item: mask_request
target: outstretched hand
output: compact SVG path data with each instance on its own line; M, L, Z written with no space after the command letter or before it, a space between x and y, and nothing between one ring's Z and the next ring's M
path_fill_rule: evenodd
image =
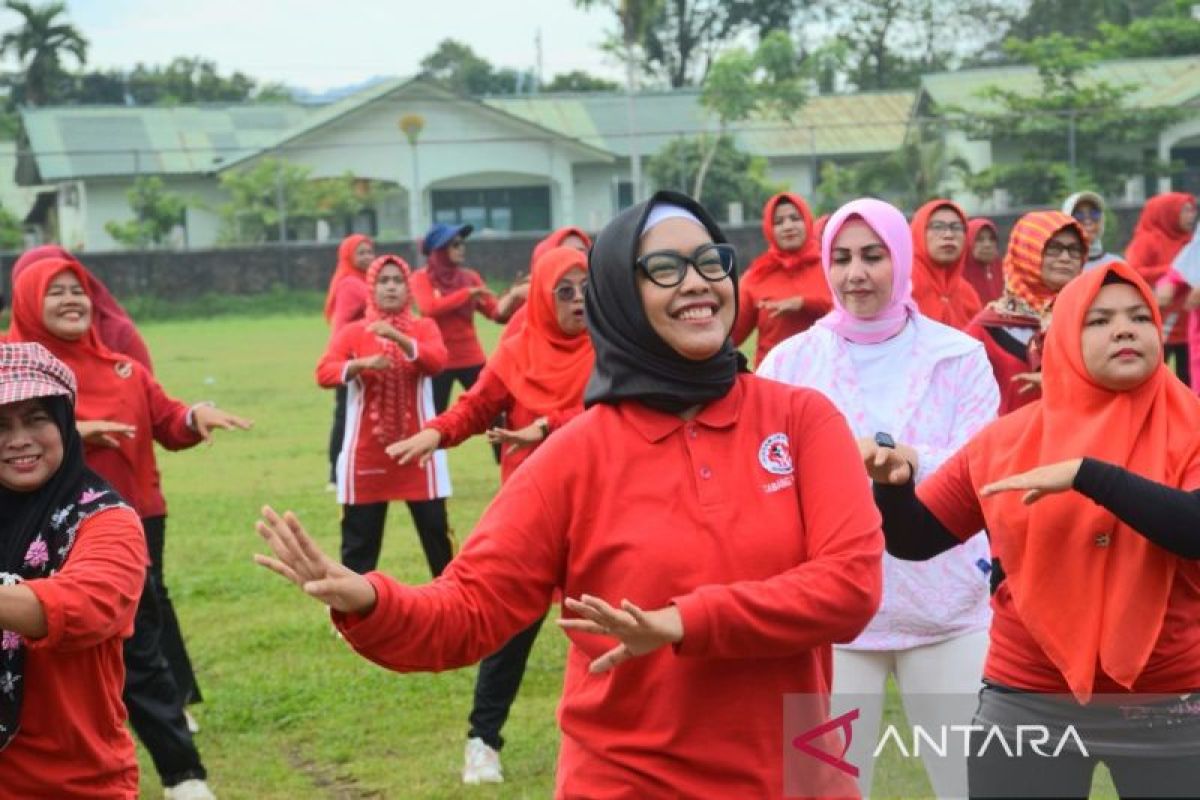
M996 481L983 487L980 493L984 498L1001 492L1026 490L1022 500L1027 506L1050 494L1060 493L1071 489L1082 462L1081 457L1041 467Z
M204 442L211 442L211 431L217 428L225 430L249 430L253 425L252 421L229 413L210 405L200 405L193 408L192 413L192 427Z
M385 449L386 455L396 460L402 466L415 460L418 466L423 468L434 454L441 442L441 433L433 428L426 428L413 435L388 445Z
M632 658L649 653L663 646L681 641L684 633L680 613L674 605L651 611L643 611L627 599L622 601L620 609L612 607L602 599L585 594L578 599L566 598L564 602L569 610L578 614L581 618L559 618L558 623L563 629L618 638L620 644L593 660L588 670L593 673L605 672Z
M136 432L135 426L123 423L105 420L79 420L76 424L77 431L85 444L89 445L116 448L120 448L120 441L118 437L133 438Z
M486 433L487 441L494 445L507 445L506 452L510 455L520 450L535 446L544 440L545 436L540 424L534 423L517 430L513 430L496 427L489 429Z
M297 517L290 510L281 516L268 505L261 509L262 519L256 523L256 530L272 549L274 557L258 554L253 555L256 563L275 572L298 587L307 594L333 609L348 614L367 614L374 608L377 599L375 589L367 579L328 557L306 532Z
M1018 382L1021 384L1017 390L1018 394L1024 394L1031 391L1042 389L1043 379L1042 373L1038 372L1025 372L1014 375L1011 379L1014 382Z

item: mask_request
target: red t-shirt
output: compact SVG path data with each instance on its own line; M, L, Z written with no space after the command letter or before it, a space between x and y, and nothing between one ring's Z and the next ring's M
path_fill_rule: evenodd
M460 267L460 271L470 279L470 285L444 295L431 284L427 269L416 270L410 277L409 285L418 309L423 316L433 318L437 324L448 352L447 369L455 369L480 365L486 362L486 356L479 341L474 322L474 315L467 317L458 313L464 304L474 303L474 310L495 321L498 314L498 302L492 295L485 295L477 300L472 300L469 293L472 287L484 287L484 281L476 271Z
M740 280L738 318L731 335L736 345L741 345L757 327L755 363L760 365L771 348L793 335L804 331L832 309L832 299L824 276L820 269L805 269L798 272L777 268L765 270L752 269ZM759 309L758 304L764 300L781 300L802 295L805 303L799 312L783 313L772 317L767 309Z
M141 518L164 516L167 510L154 450L155 441L168 450L186 449L200 443L201 437L187 425L190 407L169 397L158 382L140 363L130 362L133 370L123 385L128 388L123 395L121 412L109 420L129 424L137 428L133 437L115 436L121 447L89 446L85 447L85 460L88 466L107 481L134 509ZM80 384L80 395L88 391L86 382Z
M1200 689L1200 615L1200 561L1179 558L1160 635L1143 672L1131 689L1126 689L1103 673L1098 663L1094 691L1098 694L1189 692ZM1061 673L1032 637L1020 619L1007 586L1002 582L992 599L993 617L989 650L984 673L988 679L1010 687L1041 693L1071 694ZM978 493L983 484L1000 476L975 476L971 474L968 456L969 443L916 488L920 500L951 533L964 541L985 526L994 541L1007 534L1003 519L984 519ZM1200 486L1199 467L1188 479L1188 485Z
M334 303L330 320L331 327L334 334L349 323L362 319L366 312L368 302L369 290L363 277L349 276L340 280L335 288Z
M727 797L782 798L785 752L791 745L784 726L784 696L790 693L828 694L831 642L849 642L867 625L881 600L883 538L856 444L842 415L820 394L743 374L726 396L705 406L691 422L632 402L592 407L549 438L500 490L462 551L438 580L422 586L404 586L379 573L369 573L379 601L367 617L332 616L350 645L374 662L398 671L441 670L475 663L545 613L557 588L568 598L590 593L615 604L626 598L648 610L675 604L683 618L684 639L598 675L589 674L588 663L615 645L611 638L572 632L559 715L563 735L555 796L592 798Z
M517 430L528 426L541 416L517 402L500 377L486 366L471 389L459 396L455 404L425 425L442 433L441 447L449 448L456 446L472 436L485 433L500 413L507 413L507 425L509 430ZM539 445L510 452L510 446L503 446L501 453L501 482L506 481L517 467L525 461ZM551 431L555 431L584 410L581 406L546 415Z
M373 433L374 421L369 418L371 409L383 389L380 372L366 369L348 383L346 427L337 469L338 501L349 504L365 504L395 500L420 501L450 496L451 488L445 454L439 451L423 468L414 464L400 465L384 451L391 441L382 441ZM395 441L415 434L435 415L430 377L442 371L446 358L446 351L434 320L417 319L410 334L416 345L415 358L397 365L403 375L403 389L409 414L401 420ZM367 330L367 322L360 320L345 326L335 333L317 367L316 375L319 385L328 389L343 385L346 366L351 359L383 353L384 349L378 337Z
M125 674L121 641L130 635L148 561L144 536L138 517L127 508L101 510L84 520L63 568L52 577L26 581L43 607L49 632L43 639L27 641L20 731L0 755L0 796L14 798L119 798L134 800L138 797L138 769L134 743L124 724L127 716L122 695Z

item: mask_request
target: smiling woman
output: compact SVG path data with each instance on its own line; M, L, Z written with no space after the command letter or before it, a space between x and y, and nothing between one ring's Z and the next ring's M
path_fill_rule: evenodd
M881 541L857 449L842 417L822 395L747 375L729 336L737 311L737 272L723 233L703 208L682 194L661 192L610 221L592 249L585 303L596 363L584 398L589 409L555 433L504 483L462 551L434 584L411 588L378 573L359 577L324 556L294 516L265 508L257 529L275 555L257 559L330 607L346 642L367 658L397 671L440 670L476 661L545 614L557 591L564 596L562 625L571 640L559 716L562 731L556 797L607 798L669 796L782 798L786 789L784 697L791 694L827 716L830 643L852 639L872 616L879 600ZM795 793L850 797L855 791L846 775L834 770ZM817 736L831 752L839 743Z

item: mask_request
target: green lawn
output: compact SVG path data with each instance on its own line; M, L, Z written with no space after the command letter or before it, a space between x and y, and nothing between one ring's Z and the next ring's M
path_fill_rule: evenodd
M475 672L474 668L434 675L399 675L385 671L356 656L334 636L323 608L250 561L260 542L251 528L262 503L294 509L331 553L338 549L337 504L327 491L325 454L333 395L316 387L312 371L325 343L326 327L318 315L147 323L142 329L154 353L159 379L172 396L191 402L205 399L255 419L255 430L244 434L218 434L215 446L158 455L170 510L166 573L207 701L194 709L203 729L197 738L215 791L223 798L489 798L548 797L552 792L557 740L555 717L566 639L552 624L546 626L535 647L522 691L506 729L504 786L465 789L458 779ZM463 540L498 487L498 473L487 446L478 438L449 453L455 492L449 506L452 525ZM393 506L380 567L406 581L427 581L427 569L405 507ZM882 762L875 782L881 796L916 797L929 795L922 772L913 762ZM161 790L149 761L142 752L142 797L161 798ZM489 349L499 329L482 322Z

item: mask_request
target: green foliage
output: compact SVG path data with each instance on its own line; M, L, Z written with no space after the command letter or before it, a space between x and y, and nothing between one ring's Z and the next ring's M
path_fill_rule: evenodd
M1195 0L1177 0L1173 2L1161 3L1153 15L1133 20L1125 25L1103 22L1098 25L1098 40L1093 45L1092 50L1103 58L1155 57L1200 54L1200 22L1190 13Z
M228 295L212 293L169 299L152 296L134 296L122 298L122 303L131 316L139 322L174 320L202 320L225 316L281 316L318 313L323 309L326 294L322 291L290 289L278 285L263 293L243 295Z
M126 194L134 219L123 222L110 221L105 224L105 229L114 240L127 247L138 249L152 245L159 246L167 243L176 227L183 223L185 210L188 202L184 196L167 190L162 179L156 176L138 177Z
M264 158L247 169L232 171L222 174L221 185L231 199L218 210L222 219L221 242L226 243L257 243L280 240L280 222L285 225L288 239L304 238L302 233L311 229L319 219L339 220L376 204L376 193L348 173L336 178L312 179L310 168L274 158Z
M65 2L53 2L39 6L19 0L6 0L5 7L21 16L23 25L0 36L0 56L14 55L23 65L23 75L10 102L18 104L43 105L57 101L62 92L66 76L62 63L64 56L69 55L82 65L86 60L88 42L76 28L59 17L65 13Z
M960 109L942 109L948 113L961 115L958 124L973 137L990 139L995 149L1016 154L1010 162L997 163L968 180L969 189L981 195L1003 188L1017 204L1054 203L1079 185L1093 186L1106 195L1119 193L1127 179L1140 174L1156 174L1170 168L1142 155L1141 144L1154 139L1162 128L1182 118L1186 111L1176 108L1131 108L1127 101L1135 88L1094 79L1087 73L1098 57L1078 41L1057 33L1028 42L1010 41L1005 47L1019 60L1035 65L1041 81L1040 91L1028 95L997 85L986 87L977 94L989 103L991 110L964 112ZM1069 157L1069 141L1073 136L1075 157L1073 169Z
M65 85L62 101L67 103L90 104L174 105L202 103L274 102L291 100L290 90L280 84L262 84L238 70L227 76L221 75L215 62L199 57L177 57L165 65L147 65L139 63L131 70L114 69L89 71L70 76Z
M970 181L970 171L967 162L948 148L943 137L932 130L918 130L909 136L899 149L884 156L859 162L852 165L839 165L834 162L825 162L822 167L817 193L818 208L823 212L828 212L857 197L870 196L885 198L902 208L916 208L933 198L944 197L955 183Z
M731 137L725 134L717 138L715 149L709 137L678 139L669 143L647 161L647 174L653 186L662 189L674 189L690 194L706 157L709 161L707 173L699 198L700 202L722 220L726 220L729 203L738 202L751 213L762 206L768 197L786 187L773 183L768 179L766 158L752 156L737 149Z
M496 69L491 63L474 52L470 45L450 38L441 41L434 51L420 61L421 76L438 83L451 91L465 95L510 94L533 91L536 79L532 73L505 68Z
M6 208L0 206L0 251L13 251L21 249L24 245L24 239L21 221Z
M579 92L612 91L619 88L617 83L594 76L581 70L574 70L569 72L557 74L550 82L540 88L540 91L551 92Z

